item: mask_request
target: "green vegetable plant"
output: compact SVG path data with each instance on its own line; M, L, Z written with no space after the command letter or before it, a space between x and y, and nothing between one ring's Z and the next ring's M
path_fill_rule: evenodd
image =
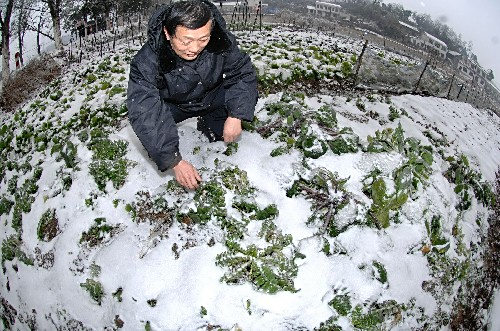
M266 105L268 117L265 121L254 120L251 125L252 130L254 130L264 138L270 138L281 145L270 152L273 157L288 153L294 147L302 153L307 158L317 159L326 153L329 146L335 154L339 154L353 152L357 152L359 144L359 137L353 133L352 129L347 127L339 129L337 125L336 113L332 106L327 104L322 106L316 110L311 110L304 105L303 99L298 95L283 94L280 101ZM312 129L313 125L317 125L318 129Z
M216 265L226 269L221 281L231 284L251 283L258 290L270 293L275 293L279 291L295 291L293 280L297 273L298 268L294 261L299 255L294 252L291 236L282 234L273 221L280 214L276 205L271 204L262 208L255 200L256 190L250 185L246 173L239 168L223 162L216 161L216 170L203 175L205 179L195 192L193 199L194 208L185 209L181 208L177 213L177 219L184 224L197 224L201 226L216 226L223 230L223 240L226 250L216 256ZM248 235L247 227L250 222L261 222L261 228L258 235L262 244L242 244ZM233 197L231 202L226 202L226 196L229 192ZM231 215L228 215L228 208L232 209Z
M362 304L353 305L352 300L348 294L337 294L328 304L337 313L326 321L321 323L319 328L314 330L336 330L334 331L343 330L337 323L340 317L346 317L350 323L347 329L360 330L385 330L393 328L399 324L402 320L401 315L407 308L404 304L399 304L394 300L387 300L380 302L365 302Z
M396 190L401 199L405 200L404 196L414 196L418 189L420 184L426 184L432 172L433 156L433 151L431 146L422 146L419 140L413 137L405 138L401 124L399 124L396 129L388 128L375 132L375 137L367 136L368 144L365 151L374 153L387 152L397 152L401 154L405 157L404 163L394 171L393 175L395 183ZM376 184L381 186L381 183Z
M446 158L450 165L444 174L445 178L451 183L455 184L455 192L459 198L459 202L456 207L462 211L468 210L471 206L472 202L472 194L476 197L477 201L487 207L494 206L496 202L496 198L491 186L488 182L482 180L482 175L471 168L467 157L463 154L454 157L452 156Z
M419 141L413 138L407 138L405 141L404 152L407 158L407 160L398 168L394 171L393 175L396 187L396 191L404 193L410 196L414 196L418 189L420 184L425 185L427 182L432 172L432 168L431 167L433 162L432 147L430 146L422 146Z
M3 195L0 200L0 215L4 215L4 214L8 215L10 213L11 209L14 204L15 203L4 196L6 195Z
M231 142L227 144L227 147L223 154L229 156L235 154L238 150L238 143L236 142Z
M45 211L42 215L37 228L37 236L39 240L49 242L58 234L59 228L58 219L56 215L56 210L52 208Z
M346 153L354 153L358 152L360 144L359 141L359 136L356 135L350 127L344 127L337 132L331 135L333 137L327 141L330 148L333 153L338 155Z
M86 244L90 248L96 247L104 241L108 237L112 236L119 226L113 226L106 224L106 218L99 217L95 219L93 224L88 231L83 232L80 239L80 244Z
M367 152L377 153L384 152L390 152L394 151L402 153L404 150L404 132L400 123L396 129L388 128L375 132L375 137L369 136L367 137L368 145L366 148Z
M2 255L2 267L5 261L13 261L16 257L20 261L29 266L33 266L35 261L31 258L21 249L22 243L20 236L15 234L8 237L2 241L1 251Z
M128 172L128 167L136 165L135 163L123 157L127 154L127 151L128 142L122 140L112 141L106 138L98 138L94 139L91 139L90 146L93 153L92 162L89 166L89 173L93 176L99 190L106 192L106 185L108 181L111 181L115 189L119 189L125 182Z
M328 304L330 306L340 315L343 316L347 316L352 309L351 301L349 295L345 294L339 294L334 297Z
M401 115L397 109L397 108L392 105L390 105L389 108L389 113L388 117L391 122L398 118L400 118Z
M432 250L438 253L443 254L450 248L450 244L448 240L443 236L442 232L442 228L441 217L438 215L433 215L433 216L430 222L427 219L425 222L427 233L429 237L431 246L432 246Z
M269 246L260 248L253 244L245 248L239 243L235 241L226 241L227 251L219 254L216 258L216 265L226 267L229 269L220 280L230 284L240 284L244 282L249 282L253 284L256 289L271 294L281 291L285 291L296 292L293 282L293 278L297 275L298 269L293 257L287 256L282 250L292 244L292 237L289 235L284 235L275 231L271 236L267 232Z
M86 290L94 301L95 302L99 305L101 305L103 297L104 297L105 293L102 284L98 281L88 278L85 283L80 283L80 286Z
M377 261L373 261L372 263L373 269L373 274L376 280L383 284L387 284L388 281L387 276L387 272L385 267L382 263Z
M15 201L13 214L12 221L12 228L19 233L22 233L22 213L29 213L31 210L31 206L35 199L34 195L38 192L38 187L37 183L40 178L42 174L42 168L36 167L33 171L32 177L26 178L22 185L18 188L14 194Z
M378 177L369 185L364 187L370 187L370 196L373 201L367 214L367 223L372 224L379 228L386 228L390 226L391 212L397 212L403 204L407 201L408 197L406 193L395 193L388 195L385 182L382 177Z
M194 223L204 225L208 223L212 219L220 221L226 218L227 213L225 207L225 194L226 192L220 183L215 180L203 181L197 190L194 197L195 205L195 209L190 208L188 212L179 212L177 215L177 219L183 223L189 224Z
M112 293L112 295L118 302L122 302L123 300L123 296L122 298L123 293L123 289L122 287L118 287L116 291Z
M328 233L329 236L334 237L346 230L348 225L339 226L335 221L335 215L349 203L351 196L344 187L345 184L349 178L343 179L339 178L338 174L331 172L323 167L313 170L311 178L298 178L286 192L287 197L291 198L301 194L308 200L312 202L311 208L313 213L308 219L307 224L314 225L319 227L319 234Z

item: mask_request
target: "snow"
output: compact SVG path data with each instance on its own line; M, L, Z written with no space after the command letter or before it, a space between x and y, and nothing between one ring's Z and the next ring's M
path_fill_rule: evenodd
M424 32L424 36L425 35L430 39L435 41L436 42L437 42L443 46L447 47L446 43L445 43L436 37L426 32Z
M493 299L493 303L490 309L490 317L491 315L490 323L488 329L488 330L492 330L491 331L500 329L500 290L496 289Z
M426 124L436 126L448 137L449 141L453 141L457 152L466 153L481 170L481 172L489 181L493 181L500 162L500 136L498 133L500 126L497 116L493 113L486 110L479 110L466 103L457 103L444 99L431 97L412 96L409 95L398 98L393 98L394 104L407 110L411 110L412 117L415 114L415 120L422 123L421 128ZM491 146L489 150L485 146Z
M79 171L74 171L73 184L67 192L56 194L58 182L57 171L64 163L48 153L34 153L32 162L41 161L44 171L38 183L39 189L30 212L23 214L22 250L33 253L37 247L43 253L54 252L54 265L48 269L27 266L16 260L6 262L1 295L20 312L28 314L35 308L38 329L51 329L72 318L93 329L111 328L117 314L124 323L124 330L140 330L149 320L152 330L190 330L212 326L248 330L313 329L333 315L328 303L338 293L349 294L353 305L391 300L406 304L412 300L430 316L438 308L437 300L422 288L422 283L431 279L428 261L419 249L429 239L424 221L429 214L443 215L443 230L449 238L458 213L454 207L457 202L453 188L442 174L446 166L436 153L429 185L419 188L417 196L402 207L400 222L384 230L356 224L328 241L338 251L328 256L323 253L324 238L315 235L318 230L305 224L311 213L311 202L300 196L289 199L284 193L303 172L301 153L295 149L286 154L271 158L270 153L279 144L254 132L242 132L237 153L225 156L226 145L221 142L210 144L196 129L196 120L190 119L178 125L181 154L198 169L207 168L201 175L205 179L217 159L246 171L251 185L257 188L256 201L259 205L277 204L279 215L274 222L284 233L293 235L293 246L307 257L297 260L298 274L294 280L296 293L282 291L272 295L257 291L251 284L228 285L220 281L226 270L215 265L216 256L225 250L222 231L214 225L194 226L190 233L176 221L157 245L150 244L151 224L135 223L124 209L125 204L135 201L137 192L146 191L153 195L165 193L166 183L174 178L172 171L158 172L126 119L109 137L113 140L122 139L129 143L126 158L137 163L129 171L125 185L116 191L108 182L107 194L101 194L87 169L93 153L75 138L72 142L78 145ZM466 154L485 179L493 182L500 163L500 119L488 111L476 109L469 105L437 98L406 95L391 97L392 104L407 111L409 116L383 124L371 118L344 97L326 94L306 97L304 102L310 110L330 103L336 111L339 127L350 126L364 144L376 131L401 124L407 137L417 137L424 145L431 143L422 133L430 128L443 134L451 144L446 149L447 155ZM370 201L362 191L361 179L377 166L387 177L404 162L400 153L353 153L336 155L329 151L320 158L308 161L310 168L323 167L348 180L345 188L356 199L368 205ZM74 89L75 100L58 116L64 123L84 105L96 109L107 101L117 105L125 101L121 95L109 100L105 91L99 91L91 101L86 101L85 89L78 91L70 82L73 73L69 71L60 88L66 92ZM89 229L97 217L106 217L106 224L118 226L118 231L96 248L88 249L79 243L81 234ZM48 243L37 240L37 226L40 215L49 208L56 208L61 232ZM475 222L478 215L484 219L489 211L475 201L471 209L463 217L464 242L469 246L483 230ZM103 285L105 296L99 306L80 285L90 278L90 269L93 264L102 267L98 279ZM389 105L377 100L372 102L363 98L366 108L386 119ZM369 207L356 207L353 203L341 213L339 222L358 217ZM372 276L372 261L382 263L387 271L387 283L383 284ZM258 115L265 119L264 104L280 100L281 93L261 97L256 107ZM10 215L2 215L0 229L3 239L14 232L9 224ZM195 242L194 247L182 249L177 259L173 251L173 244L181 246L189 240ZM408 316L399 329L419 326L417 320ZM6 184L14 173L7 171L0 193L6 193ZM347 329L351 327L346 317L340 317L337 323ZM121 286L123 301L119 302L112 295ZM194 193L186 194L186 206L192 205ZM91 207L84 203L93 193L97 194ZM248 232L258 232L260 225L250 223ZM498 311L498 294L490 316ZM217 239L213 246L206 245L210 236ZM45 112L49 113L56 102L50 102ZM146 302L152 299L158 300L153 308ZM89 63L71 68L76 72ZM202 305L207 311L206 317L200 314ZM117 208L113 204L114 199L120 199ZM449 256L454 256L454 241ZM299 37L304 39L310 35L303 33ZM500 322L493 318L492 327Z
M400 21L398 21L400 24L416 32L418 32L418 29L415 27L404 22Z

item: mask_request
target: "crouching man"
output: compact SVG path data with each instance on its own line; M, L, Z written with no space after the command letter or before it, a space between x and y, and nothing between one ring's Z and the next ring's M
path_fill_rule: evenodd
M127 97L128 117L135 133L160 171L172 168L176 179L180 184L189 189L194 189L202 179L194 166L182 157L179 151L179 137L176 124L189 118L198 117L197 129L207 136L210 142L216 141L233 142L241 135L241 120L252 121L257 100L257 86L256 75L249 56L239 50L235 38L226 28L225 22L218 10L211 2L203 0L187 0L173 3L158 9L149 20L148 39L131 63Z

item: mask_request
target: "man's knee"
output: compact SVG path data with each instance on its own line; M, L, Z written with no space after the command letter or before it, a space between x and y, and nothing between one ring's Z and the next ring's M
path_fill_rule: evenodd
M201 132L208 138L210 142L221 141L223 141L223 124L224 126L223 122L221 128L219 124L215 125L217 123L211 122L207 122L204 117L198 117L197 126L197 130Z
M227 109L224 107L218 109L203 116L202 117L207 127L211 129L215 134L222 137L223 133L224 124L228 116Z

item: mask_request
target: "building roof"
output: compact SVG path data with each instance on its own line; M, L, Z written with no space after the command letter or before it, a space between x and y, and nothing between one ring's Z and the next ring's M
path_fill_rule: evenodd
M316 4L322 4L327 5L331 7L335 7L342 8L340 5L329 2L323 1L316 1Z
M445 43L436 37L426 32L423 32L427 37L437 42L446 47L447 47L446 43Z
M307 7L306 5L307 9L317 9L313 6L307 5Z
M415 27L411 25L401 21L399 21L399 25L400 24L416 32L418 32L418 29Z
M215 6L220 7L220 3L224 7L228 6L227 7L231 6L233 7L237 5L242 6L246 5L244 1L220 1L222 2L217 1L213 2ZM248 5L251 6L258 5L258 2L253 3L255 2L248 1ZM264 6L267 4L262 3L262 6Z

